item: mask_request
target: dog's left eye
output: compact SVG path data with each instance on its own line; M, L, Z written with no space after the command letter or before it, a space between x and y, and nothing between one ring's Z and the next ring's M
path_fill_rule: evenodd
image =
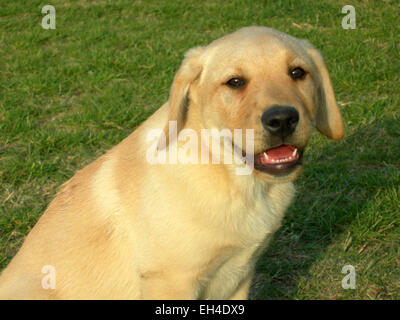
M243 87L245 85L245 81L243 79L239 78L233 78L229 80L226 84L227 85L230 87L235 89Z
M307 73L306 71L299 67L298 67L290 70L289 73L290 77L294 80L299 80L304 79Z

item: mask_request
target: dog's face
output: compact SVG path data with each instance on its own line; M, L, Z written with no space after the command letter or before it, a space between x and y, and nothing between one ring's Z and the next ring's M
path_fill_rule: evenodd
M320 132L333 139L340 139L343 135L342 123L335 101L327 70L319 53L309 44L272 29L261 27L248 27L215 41L206 47L192 49L187 55L175 79L170 96L171 110L170 119L178 120L178 125L184 126L184 119L192 114L190 108L198 113L197 121L201 121L201 128L231 129L254 130L254 174L261 178L270 182L280 182L293 180L301 169L303 151L311 134L314 125ZM242 143L242 151L246 153L246 144ZM185 103L182 98L190 103Z

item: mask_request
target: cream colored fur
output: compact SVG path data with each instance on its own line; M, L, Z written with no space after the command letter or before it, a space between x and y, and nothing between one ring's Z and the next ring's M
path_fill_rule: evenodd
M149 164L144 155L151 144L145 139L150 129L163 129L168 135L168 120L178 121L178 129L190 128L198 132L203 128L255 129L255 153L279 143L264 132L260 119L263 110L272 104L293 105L300 113L300 122L290 142L301 148L306 146L313 124L324 134L333 139L340 139L344 133L326 68L319 53L308 43L272 29L261 27L248 27L215 41L208 46L196 48L189 51L173 82L169 100L134 132L113 149L77 173L61 187L60 191L27 237L22 247L0 277L0 299L246 299L257 259L280 224L294 194L293 180L298 176L301 168L286 176L275 176L255 171L250 175L235 175L236 165L212 164ZM240 92L234 92L224 84L231 75L240 75L249 80L248 87ZM53 266L56 272L56 289L44 289L42 268L46 265ZM309 73L308 78L296 82L287 76L288 67L301 64ZM175 142L168 140L168 149Z

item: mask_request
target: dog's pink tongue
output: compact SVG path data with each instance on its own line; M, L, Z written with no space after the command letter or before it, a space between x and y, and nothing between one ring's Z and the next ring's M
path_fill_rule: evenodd
M270 149L266 151L266 155L267 154L269 158L276 159L280 159L289 158L293 153L296 148L294 146L286 145L281 145L281 146Z
M259 154L259 161L261 165L272 164L286 163L291 162L298 159L299 157L296 147L295 147L291 145L281 145L281 146L269 149Z

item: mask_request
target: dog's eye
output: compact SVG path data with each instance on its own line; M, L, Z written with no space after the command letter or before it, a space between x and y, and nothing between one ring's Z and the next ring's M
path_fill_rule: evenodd
M245 85L245 81L243 79L239 78L233 78L229 80L226 84L227 85L230 87L235 89L243 87Z
M306 76L307 72L302 69L303 68L298 67L297 68L291 69L289 72L290 77L294 80L300 80L304 78Z

